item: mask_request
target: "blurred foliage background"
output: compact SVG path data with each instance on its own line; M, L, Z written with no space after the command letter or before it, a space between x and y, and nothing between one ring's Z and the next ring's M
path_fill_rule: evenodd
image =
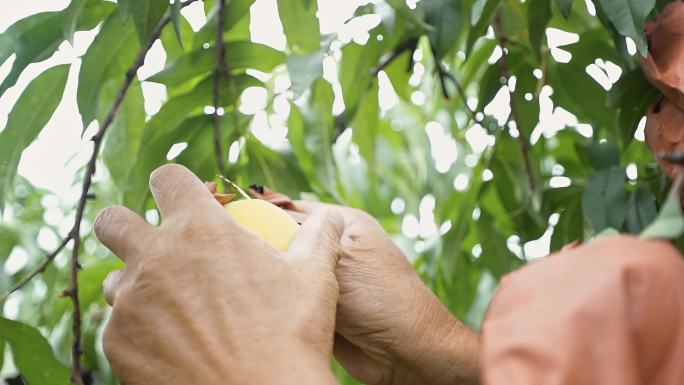
M76 103L87 143L103 123L136 57L147 46L157 24L168 12L171 22L163 28L154 50L165 52L165 68L154 74L135 77L105 136L81 227L79 293L81 306L84 383L116 384L101 349L101 335L109 313L100 291L105 274L123 265L93 238L91 222L100 208L123 203L156 224L159 219L147 189L148 173L167 161L184 164L205 180L215 180L222 161L228 177L240 185L261 184L293 196L350 205L374 214L406 253L425 282L457 317L477 329L501 275L574 241L583 241L609 228L637 234L655 218L669 187L643 141L644 114L658 94L644 79L637 60L648 48L641 28L645 20L656 17L667 1L587 0L362 0L344 25L355 34L322 34L318 14L323 3L311 0L265 1L277 10L285 40L275 46L254 42L250 27L263 22L253 0L227 0L221 33L228 72L216 71L218 0L199 1L186 8L204 16L192 26L180 0L118 0L72 0L65 10L30 15L0 34L0 61L8 71L0 86L0 94L11 88L28 65L50 58L80 31L97 31L94 39L78 62L51 67L35 77L16 100L0 135L0 293L4 293L39 266L69 232L74 220L74 201L36 187L16 173L23 151L34 142L63 99L68 77L77 77ZM72 305L61 293L69 287L69 246L21 289L2 299L3 316L0 320L0 377L12 384L65 384L71 367ZM146 84L163 85L163 101L154 112L146 109ZM83 166L69 182L79 189L87 169ZM341 383L356 383L335 365ZM215 129L222 149L216 152ZM218 83L218 104L213 98Z

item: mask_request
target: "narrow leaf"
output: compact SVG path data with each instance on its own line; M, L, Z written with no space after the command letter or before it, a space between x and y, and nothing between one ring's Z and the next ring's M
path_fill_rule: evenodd
M629 232L633 234L638 234L649 224L654 220L657 215L657 209L655 203L655 198L649 188L643 186L636 189L632 194L629 200L626 221L626 227Z
M69 383L69 370L65 367L56 359L50 346L45 338L35 329L25 324L0 317L0 339L6 341L10 346L15 363L27 385L63 385Z
M132 64L140 49L140 45L135 37L135 30L132 23L122 24L117 15L111 15L105 22L100 32L83 57L80 69L77 93L77 103L83 122L84 128L98 116L100 104L99 99L101 89L108 80L116 78L123 82L125 72Z
M225 43L225 48L227 63L233 72L241 73L249 67L263 72L268 72L278 65L285 62L285 55L281 52L266 45L245 41ZM215 64L215 50L200 48L179 58L164 69L146 80L175 86L183 83L197 76L211 72Z
M572 6L573 0L556 0L557 3L560 9L563 16L567 19L570 15Z
M182 49L183 43L181 26L180 21L181 15L180 11L181 11L181 0L175 0L171 6L171 19L173 24L174 30L177 36L180 45Z
M63 28L64 36L69 42L73 44L73 36L77 26L77 23L83 10L85 6L89 0L72 0L69 6L63 11L66 15L64 19Z
M13 187L13 183L21 155L25 148L29 146L48 122L61 101L69 70L69 65L61 65L47 70L34 79L27 87L18 99L9 115L6 127L0 134L0 213L4 207L4 203Z
M140 82L134 81L129 88L112 124L108 131L102 151L102 159L109 170L115 185L123 185L128 178L130 171L134 166L139 147L145 120L144 100ZM116 81L110 81L103 90L102 101L108 101L113 100L121 85ZM107 108L101 108L102 114L107 112Z
M582 199L582 210L585 217L588 218L592 225L596 234L609 227L617 229L621 229L626 216L627 199L624 188L625 176L624 170L613 165L612 167L598 170L590 179L585 188Z
M133 19L141 46L145 46L151 35L153 30L162 18L169 5L168 0L133 0L130 4Z
M289 46L294 53L300 54L304 54L318 51L320 44L320 30L318 17L316 16L318 10L316 1L304 0L277 0L278 11Z
M322 64L324 57L324 55L322 51L312 53L303 55L295 55L297 54L288 55L286 59L287 67L291 81L291 90L297 97L310 87L312 83L323 75L323 68Z
M127 22L130 12L130 6L129 4L131 0L117 0L117 6L121 21L123 23Z
M629 37L635 42L638 50L642 55L646 55L648 48L643 28L645 20L648 15L654 8L656 0L599 0L598 2L611 22L619 33L624 36Z
M447 0L432 0L418 3L422 6L426 16L425 21L434 28L427 33L429 39L432 47L439 60L454 49L464 23L463 12L461 1Z
M545 36L546 28L550 20L552 15L551 13L550 0L531 0L529 3L527 15L528 21L528 27L530 43L538 60L541 61L541 46Z
M9 73L0 84L0 95L15 84L20 75L29 64L44 60L52 56L64 39L64 29L65 21L69 14L68 12L48 12L36 14L21 20L11 26L4 32L0 34L0 63L4 62L12 53L17 55ZM106 2L93 2L86 5L75 20L75 30L87 30L93 28L114 9L114 4Z
M684 173L680 173L674 183L666 200L654 222L649 225L640 235L643 238L675 239L684 234L684 218L681 207L680 198L680 191L684 177Z
M124 200L125 205L137 211L142 211L149 195L147 181L151 172L166 161L165 157L170 147L185 132L206 128L199 127L211 119L203 114L204 107L213 103L213 78L209 77L201 82L192 90L186 93L175 97L166 102L158 113L148 120L144 128L143 135L134 167L132 169L125 189ZM233 102L246 88L254 86L263 86L263 83L248 75L242 74L232 78L235 87L230 87L224 78L220 86L222 90L235 89L235 94L221 93L220 105L226 107L232 106Z

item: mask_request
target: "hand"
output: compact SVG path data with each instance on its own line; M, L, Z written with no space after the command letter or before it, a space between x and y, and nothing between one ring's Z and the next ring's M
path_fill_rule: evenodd
M125 270L112 275L105 281L105 296L114 309L104 334L104 349L114 371L126 385L159 384L335 384L330 368L338 287L334 274L343 220L339 214L331 211L314 213L300 228L287 253L281 254L233 221L196 177L181 165L165 165L156 170L150 178L150 187L163 219L161 227L153 227L124 207L109 207L100 213L95 222L96 236L127 264Z
M340 288L337 315L336 336L334 350L336 358L359 381L368 384L452 384L478 383L479 375L479 336L454 318L419 278L409 261L387 235L376 220L364 212L356 209L338 207L344 218L345 227L341 242L342 256L335 271ZM337 207L314 202L296 201L295 205L298 211L294 216L300 220L308 214L324 207Z

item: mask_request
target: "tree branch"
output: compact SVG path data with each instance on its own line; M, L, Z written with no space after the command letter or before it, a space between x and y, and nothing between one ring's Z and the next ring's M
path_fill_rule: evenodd
M380 60L379 64L370 71L370 75L373 77L377 76L379 72L383 70L405 51L409 50L413 51L416 47L419 39L408 39L391 52L383 56Z
M67 236L53 252L47 255L44 261L19 281L5 294L0 299L1 304L9 295L23 287L37 275L44 271L47 267L66 246L73 239L71 258L69 288L62 293L71 298L73 305L73 319L72 330L73 334L72 353L72 363L71 382L77 385L83 385L83 380L81 374L81 312L78 289L78 272L81 267L79 261L80 233L81 225L87 201L94 197L90 190L100 148L104 137L115 118L117 113L130 86L137 75L137 71L142 67L147 53L160 35L163 29L171 20L171 15L167 12L154 29L146 45L140 52L131 66L126 73L124 82L120 88L115 99L112 104L105 119L97 132L91 139L93 146L92 154L87 164L82 187L82 191L77 205L74 223ZM187 6L198 0L187 0L181 4L181 8Z
M477 113L468 106L465 91L456 77L450 72L440 63L436 63L438 74L440 77L442 83L443 91L446 96L446 86L444 83L444 78L450 80L457 90L465 108L471 117L473 121L477 123L481 123L482 119L477 119Z
M68 289L64 291L65 295L71 298L73 305L73 318L72 331L73 335L72 350L72 365L71 382L77 385L83 385L81 374L81 357L82 353L81 342L81 312L78 288L78 272L81 267L79 261L80 233L81 224L87 201L91 194L89 193L92 183L92 178L96 170L97 160L104 136L114 120L117 113L130 86L137 75L137 71L143 64L147 53L160 35L162 30L171 20L171 15L167 12L154 29L146 45L138 55L126 74L124 82L120 88L116 98L112 104L102 125L92 139L93 147L91 156L87 164L83 182L81 195L77 207L74 223L69 236L73 241L71 257L71 265L70 284ZM180 5L184 7L197 0L189 0Z
M225 11L225 0L219 0L217 16L217 25L215 39L216 58L214 72L214 120L214 145L217 158L217 166L219 171L223 176L227 176L227 171L222 154L220 139L220 116L218 112L220 105L220 81L222 76L226 77L228 84L229 95L232 99L233 115L233 121L235 137L239 138L239 134L240 125L238 113L237 92L231 71L230 65L227 61L225 47L223 40ZM233 169L237 170L238 162ZM224 183L224 188L228 187ZM237 174L233 177L237 178Z
M526 205L532 200L536 185L533 172L529 158L529 144L527 140L524 136L518 113L515 99L513 94L509 89L511 114L508 119L514 121L519 132L518 140L526 174L530 190L529 189ZM505 48L505 43L510 40L503 34L503 30L500 11L497 9L495 16L494 32L499 44L501 50L502 56L500 60L500 68L501 74L508 84L510 75L506 49Z
M213 105L214 109L213 116L213 136L214 148L217 165L220 175L227 176L227 171L224 159L224 155L221 144L220 121L219 109L220 107L220 83L221 77L224 72L230 73L225 58L225 49L223 41L224 16L225 12L225 0L219 0L217 18L217 24L215 36L215 50L216 54L215 63L213 85ZM222 180L224 191L227 189L226 182Z
M0 303L2 303L13 293L21 289L37 275L45 270L47 267L57 256L66 246L72 238L72 234L70 232L64 239L58 247L51 253L46 256L43 262L21 278L18 282L11 287L0 299Z

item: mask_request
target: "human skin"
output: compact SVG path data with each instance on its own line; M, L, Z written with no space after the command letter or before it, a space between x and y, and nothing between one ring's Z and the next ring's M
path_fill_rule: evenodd
M330 369L336 306L339 289L334 273L344 221L341 215L333 211L317 211L304 222L285 254L279 252L238 225L213 197L200 180L188 170L178 164L159 167L150 177L150 187L162 217L162 225L154 228L125 207L109 207L100 213L95 222L95 232L100 241L127 263L125 269L109 276L105 283L105 296L114 309L104 332L104 350L115 374L127 385L160 384L203 384L207 385L240 384L336 384Z
M454 318L431 291L424 285L408 260L373 217L360 210L307 201L295 201L297 211L291 214L300 220L321 209L335 208L343 215L345 226L341 241L341 256L335 272L340 289L337 312L336 335L334 349L335 356L351 375L365 384L392 385L421 384L477 384L480 376L480 336Z

